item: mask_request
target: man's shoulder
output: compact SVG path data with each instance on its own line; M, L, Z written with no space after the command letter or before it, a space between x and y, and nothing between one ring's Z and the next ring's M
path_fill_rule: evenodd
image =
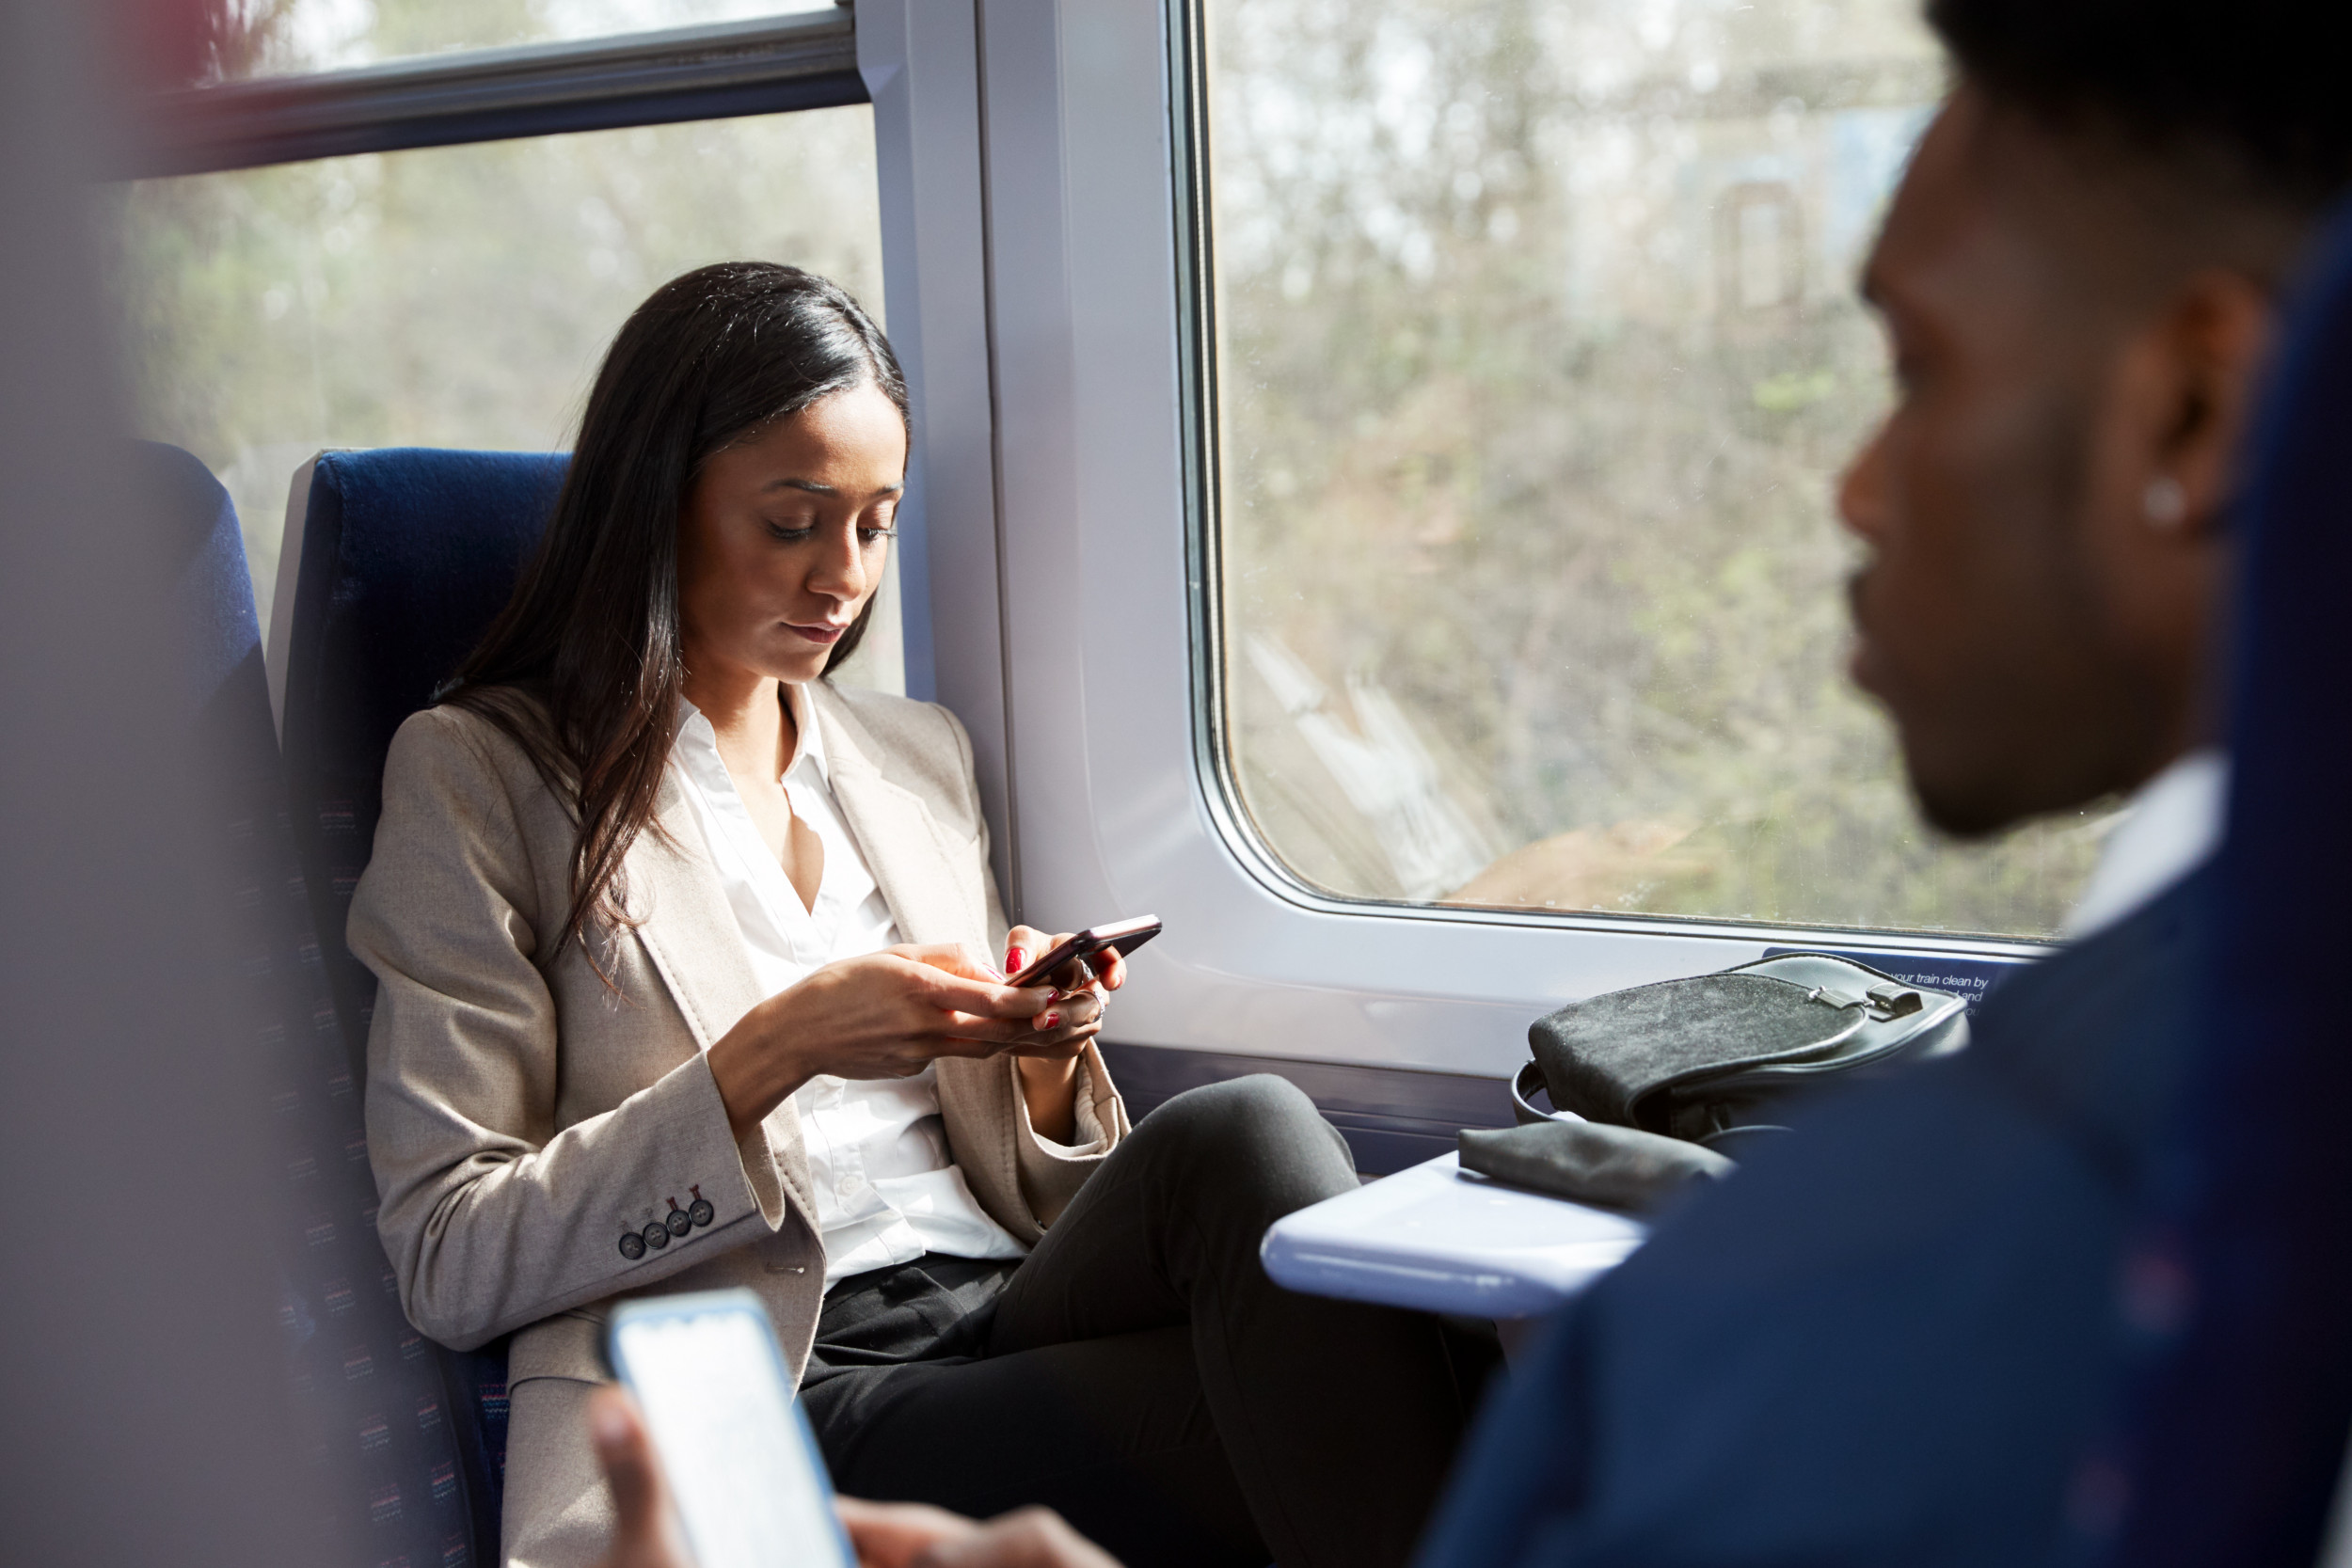
M2127 918L2006 981L1985 1003L1975 1022L1969 1066L1995 1094L2050 1126L2120 1183L2134 1183L2153 1144L2161 1136L2189 1059L2204 998L2211 871L2201 867Z
M2141 992L2177 993L2195 983L2190 965L2183 961L2202 940L2212 872L2209 864L2198 867L2137 911L2092 936L2060 949L2053 957L2023 969L2001 984L1984 1003L1975 1028L1979 1041L2045 1027L2053 1019L2088 1008L2113 1013Z

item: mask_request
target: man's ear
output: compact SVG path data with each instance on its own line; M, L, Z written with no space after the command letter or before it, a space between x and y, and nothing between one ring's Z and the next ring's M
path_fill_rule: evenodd
M2240 271L2212 267L2188 276L2128 335L2113 361L2093 440L2086 536L2111 651L2135 670L2147 701L2164 717L2146 762L2150 772L2210 733L2215 634L2230 561L2229 515L2241 482L2242 447L2255 413L2274 336L2274 306L2266 290Z
M2275 307L2268 292L2243 273L2217 266L2195 273L2183 283L2143 338L2137 358L2142 396L2137 397L2143 474L2137 490L2142 522L2153 533L2192 544L2211 543L2222 530L2238 483L2243 444L2253 418L2272 343Z

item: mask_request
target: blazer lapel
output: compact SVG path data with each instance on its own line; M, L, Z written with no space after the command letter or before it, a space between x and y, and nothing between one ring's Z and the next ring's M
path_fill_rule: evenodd
M676 778L665 771L658 799L655 821L669 840L665 844L652 831L641 833L625 859L630 912L639 919L634 935L649 955L691 1031L694 1045L705 1052L765 998L751 966L739 928L708 857L700 824ZM814 1233L821 1233L809 1186L804 1148L794 1101L788 1096L761 1122L767 1148L780 1178Z
M907 942L971 942L990 961L987 908L977 848L958 859L961 835L946 839L923 799L884 776L877 758L888 754L834 692L820 680L805 687L825 741L834 793ZM984 1209L1017 1236L1033 1243L1041 1233L1022 1195L1018 1172L1015 1069L1010 1059L941 1056L934 1065L949 1148Z
M808 689L824 739L832 789L899 928L901 939L909 942L988 942L984 923L939 841L938 830L930 810L916 795L886 778L875 759L872 739L827 687L816 681Z
M648 831L640 834L625 859L628 908L640 921L635 932L651 956L702 1050L707 1050L762 999L734 915L707 856L700 826L675 778L665 773L658 798L655 821L669 843Z

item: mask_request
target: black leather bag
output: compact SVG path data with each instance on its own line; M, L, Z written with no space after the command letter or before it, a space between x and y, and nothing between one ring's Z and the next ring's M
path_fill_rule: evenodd
M1792 1091L1825 1079L1865 1072L1956 1050L1966 1041L1965 1008L1960 997L1906 984L1868 967L1821 953L1770 958L1727 971L1612 992L1564 1006L1530 1026L1534 1057L1514 1082L1514 1099L1522 1124L1550 1119L1531 1101L1539 1087L1556 1109L1588 1119L1696 1142L1729 1152L1744 1135L1777 1126L1772 1107Z
M1727 1175L1742 1142L1780 1132L1774 1103L1805 1085L1947 1053L1966 1043L1965 1007L1957 996L1908 985L1858 963L1822 954L1794 953L1718 973L1607 993L1560 1008L1530 1026L1534 1058L1513 1080L1518 1128L1460 1133L1461 1167L1499 1181L1587 1203L1646 1212L1695 1180ZM1540 1093L1560 1114L1548 1113L1534 1102Z

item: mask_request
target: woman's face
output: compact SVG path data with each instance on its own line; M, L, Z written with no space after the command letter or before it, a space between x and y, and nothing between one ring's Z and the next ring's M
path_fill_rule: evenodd
M691 681L749 675L802 684L820 676L834 647L864 609L883 574L906 464L907 445L902 418L886 395L871 383L826 398L708 458L688 497L679 526L679 580L682 641Z

